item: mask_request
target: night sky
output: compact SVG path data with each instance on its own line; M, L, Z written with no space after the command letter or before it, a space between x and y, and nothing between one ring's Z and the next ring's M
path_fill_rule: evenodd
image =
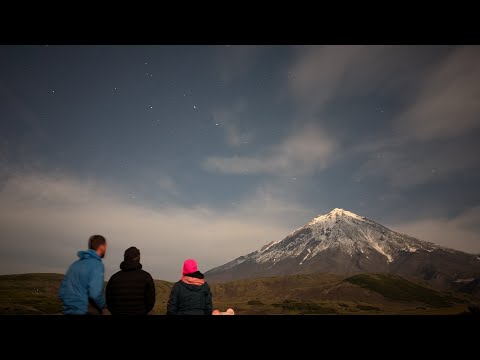
M99 232L107 238L109 248L104 260L107 278L118 269L126 247L138 246L143 266L155 279L178 280L184 259L195 257L202 272L252 251L273 240L280 240L315 216L341 207L409 235L467 252L480 253L480 46L39 46L0 46L0 273L47 272L64 273L78 251L86 249L88 236Z

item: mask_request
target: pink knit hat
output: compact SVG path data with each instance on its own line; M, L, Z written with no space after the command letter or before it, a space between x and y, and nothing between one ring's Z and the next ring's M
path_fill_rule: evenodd
M195 272L199 270L198 269L197 262L193 259L189 259L185 260L183 267L182 275L190 274Z

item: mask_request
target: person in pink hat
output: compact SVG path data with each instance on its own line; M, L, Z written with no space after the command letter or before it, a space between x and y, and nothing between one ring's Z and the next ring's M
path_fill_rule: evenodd
M167 305L167 315L211 315L213 311L212 296L209 285L205 281L204 276L198 269L197 262L193 259L187 259L184 263L182 271L182 276L180 280L173 285Z

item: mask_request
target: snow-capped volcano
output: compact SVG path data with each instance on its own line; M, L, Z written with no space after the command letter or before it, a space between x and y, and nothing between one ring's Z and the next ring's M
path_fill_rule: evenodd
M480 276L480 261L477 256L446 248L395 232L369 219L345 210L336 208L327 214L317 216L301 228L296 230L280 241L270 243L255 252L240 257L224 265L208 271L206 275L210 281L222 281L254 277L273 276L314 272L348 273L367 272L390 272L417 277L440 284L452 282L460 278L474 278Z

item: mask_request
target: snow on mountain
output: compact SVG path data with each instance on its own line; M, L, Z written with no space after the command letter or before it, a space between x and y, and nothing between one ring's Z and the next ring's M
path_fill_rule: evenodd
M296 230L280 241L272 242L253 252L206 272L209 279L221 281L253 277L272 276L311 272L353 273L364 272L391 272L419 277L444 283L457 278L461 273L465 279L467 274L480 273L480 266L476 256L447 248L406 235L395 232L367 218L339 208L335 208L327 214L317 216L301 228Z

